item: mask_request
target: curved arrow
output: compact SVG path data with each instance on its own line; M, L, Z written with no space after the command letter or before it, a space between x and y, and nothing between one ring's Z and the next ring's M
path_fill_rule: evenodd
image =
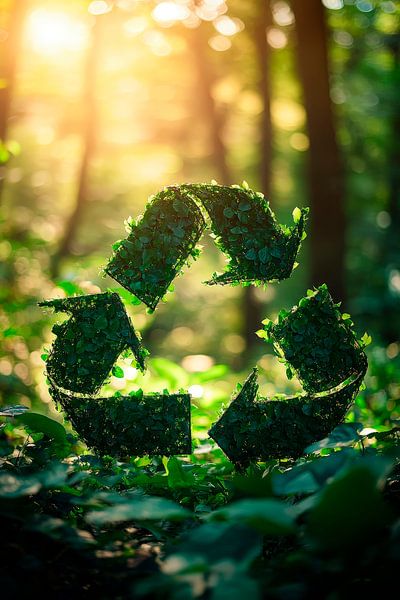
M173 394L154 394L142 395L141 390L134 395L104 398L89 398L66 393L52 386L50 392L53 398L63 408L76 431L86 444L102 455L122 456L165 455L188 454L192 453L191 442L190 395L185 393Z
M267 399L263 398L257 399L258 386L257 379L257 369L253 370L240 391L220 418L210 429L209 434L217 443L233 463L242 468L247 466L250 462L259 460L264 461L275 458L299 457L307 446L320 439L326 437L335 426L342 421L358 392L366 371L359 372L351 381L340 387L325 393L287 397L283 400L278 398Z
M254 460L267 460L271 458L298 457L308 445L326 436L344 417L358 391L367 368L367 358L355 335L349 315L340 313L338 306L333 301L325 284L310 292L290 311L281 311L277 325L267 319L264 336L274 343L277 353L283 354L290 372L294 371L308 393L291 397L256 400L258 388L256 368L249 377L240 392L216 424L210 429L209 434L221 447L232 461L243 466Z
M203 232L205 225L205 221L199 208L187 195L182 193L179 187L169 187L150 198L143 217L131 226L131 230L127 238L115 246L115 251L104 270L121 285L154 310L160 300L164 296L173 280L183 267L189 256L196 258L199 252L195 247Z
M144 359L148 353L141 345L140 339L136 333L118 294L107 292L101 294L87 295L63 299L55 299L39 303L40 306L53 308L57 312L69 313L71 317L63 323L54 325L52 330L57 336L52 346L46 362L46 369L49 379L61 388L82 393L95 393L100 389L120 353L128 347L132 350L139 368L144 371Z
M284 279L290 276L304 233L304 227L308 209L294 209L295 226L290 228L278 224L264 196L247 188L238 186L222 186L215 184L185 184L166 188L150 198L143 216L132 225L128 237L114 245L114 252L104 271L153 310L164 295L172 282L190 256L196 258L200 252L195 247L206 225L202 212L203 206L210 217L212 231L217 236L217 244L229 258L228 270L221 275L214 275L208 284L223 284L245 282L267 282Z
M209 215L213 232L217 237L217 244L229 258L227 271L220 275L214 274L208 284L225 284L241 282L264 282L279 281L289 277L294 267L295 261L304 233L304 228L308 209L294 209L293 214L295 225L290 228L278 224L268 202L262 193L256 193L247 187L204 184L189 184L181 187L201 201Z
M281 311L277 325L268 320L264 321L265 325L265 337L272 341L278 354L283 355L290 369L294 371L306 391L313 393L328 390L342 383L353 373L365 371L367 366L366 356L353 330L350 315L340 313L338 304L334 303L325 283L300 300L297 306L293 307L290 312Z

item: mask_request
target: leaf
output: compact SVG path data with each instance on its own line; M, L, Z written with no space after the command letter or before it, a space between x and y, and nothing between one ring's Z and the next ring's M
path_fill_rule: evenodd
M319 545L330 551L352 552L356 547L361 547L366 543L391 520L391 513L383 498L381 491L385 479L392 464L391 460L385 457L374 457L360 460L354 465L336 478L324 488L319 497L318 502L310 512L308 524L308 532Z
M65 428L58 422L44 415L38 413L27 412L16 416L17 420L34 432L43 433L58 444L63 445L68 443Z
M119 366L118 365L114 365L112 369L112 375L118 378L124 378L124 373L123 369Z
M226 218L231 218L233 217L235 213L233 211L230 207L226 207L223 212L224 216L228 217Z
M108 328L108 322L106 318L102 315L98 316L94 322L94 325L95 329L104 330Z
M312 453L325 448L333 448L350 446L360 441L362 437L359 432L361 431L363 427L361 423L345 423L338 426L325 438L308 446L304 451L306 453Z
M360 340L364 348L365 347L372 343L372 338L366 331L361 338L361 340Z
M177 521L183 520L191 516L191 512L172 501L168 499L154 496L148 496L140 498L128 499L117 504L101 510L89 512L85 519L93 525L101 526L108 523L131 521L139 522L144 521L162 521L166 520Z
M258 337L262 339L268 339L268 333L264 329L260 329L255 332Z
M294 532L294 520L287 505L277 500L269 499L244 499L232 503L220 509L213 512L210 516L213 520L226 520L236 522L244 523L265 535L286 535Z
M292 213L294 223L296 224L300 221L302 214L301 210L297 207L295 207Z

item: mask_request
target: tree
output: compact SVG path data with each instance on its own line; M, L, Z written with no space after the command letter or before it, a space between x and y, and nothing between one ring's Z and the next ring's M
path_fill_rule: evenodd
M296 22L298 69L303 88L304 98L310 142L309 165L309 177L311 217L310 248L311 284L315 286L326 282L335 300L345 300L346 295L344 278L345 234L344 186L342 166L335 134L334 119L330 97L327 40L327 30L324 11L321 0L291 0Z

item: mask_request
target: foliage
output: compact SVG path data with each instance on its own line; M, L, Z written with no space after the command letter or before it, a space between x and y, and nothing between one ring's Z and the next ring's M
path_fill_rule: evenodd
M127 348L131 348L140 369L144 369L144 359L147 353L141 346L140 339L135 331L118 294L107 292L103 294L89 295L41 302L39 306L50 307L57 312L65 312L71 314L71 318L61 324L54 325L52 330L57 336L46 360L46 369L49 380L58 386L68 390L83 393L93 393L98 391L109 374L118 356Z
M224 597L237 598L245 592L253 598L287 598L289 588L298 597L348 597L348 593L360 595L395 581L400 541L398 536L399 490L398 450L389 441L395 442L399 430L389 431L380 441L377 431L362 432L359 426L347 424L347 434L333 435L328 450L314 449L314 453L291 462L276 461L255 465L240 475L215 454L208 460L169 458L138 459L121 462L109 457L96 458L89 454L76 454L75 441L66 433L69 457L59 460L47 426L40 435L37 426L26 425L26 432L8 416L1 430L9 442L9 450L3 459L0 477L0 512L2 519L2 550L0 566L3 593L18 595L27 592L34 596L42 591L43 577L52 593L75 593L78 597L99 595L103 598L219 598Z
M150 198L143 216L138 217L135 223L129 222L129 237L114 244L114 253L105 269L107 273L151 308L155 308L184 264L191 257L196 258L200 251L195 247L205 227L205 223L196 201L201 203L208 213L217 245L229 258L227 271L218 277L215 273L209 283L220 284L247 282L264 283L289 277L292 271L301 241L305 237L304 226L308 209L294 209L295 225L292 229L278 225L268 203L262 194L253 192L246 186L223 186L215 184L185 184L169 187Z
M244 282L263 283L275 280L279 281L289 277L292 271L301 241L305 236L304 228L308 209L294 209L293 214L295 225L292 229L278 224L268 202L262 193L256 193L244 182L243 186L197 185L187 185L183 187L202 202L211 220L211 227L218 246L230 258L225 272L221 275L214 274L209 284L223 284Z
M258 460L266 461L275 458L296 458L302 455L307 446L327 435L344 417L355 398L363 379L364 372L360 373L354 380L330 392L269 399L258 398L257 370L254 369L228 408L210 430L210 435L238 467L248 466L252 462Z
M125 456L160 455L191 454L190 401L190 395L186 393L176 394L143 394L142 390L131 392L129 396L120 396L105 398L85 398L51 387L50 392L53 398L64 410L76 431L89 447L94 449L98 455Z
M341 314L338 304L334 304L326 285L321 285L317 290L309 292L290 312L280 311L278 323L274 325L269 319L265 321L266 337L272 340L278 352L282 352L286 360L289 374L291 369L296 373L305 390L314 393L328 390L339 385L353 374L365 373L367 366L366 356L362 349L364 344L357 341L350 317L347 313Z
M164 296L172 282L190 256L196 258L199 252L195 247L204 229L204 221L200 209L176 186L163 190L149 199L144 215L139 217L135 223L129 223L129 237L114 244L114 253L104 270L107 273L152 309L156 307L160 299Z

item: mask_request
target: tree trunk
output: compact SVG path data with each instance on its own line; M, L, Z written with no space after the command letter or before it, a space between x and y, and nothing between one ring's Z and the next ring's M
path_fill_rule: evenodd
M257 18L254 29L254 38L259 70L259 92L263 105L260 127L259 172L261 188L262 193L269 199L271 188L272 139L271 102L271 90L270 67L271 52L267 40L267 31L272 23L270 0L258 0ZM244 333L247 347L252 348L259 342L255 333L261 326L262 315L260 303L256 296L256 290L254 286L244 287L244 299L243 306L245 317L245 329Z
M321 0L291 0L296 22L298 67L303 90L310 142L309 164L310 206L311 210L310 239L311 254L310 258L311 272L311 285L327 284L335 300L345 301L344 261L345 255L345 220L343 171L336 139L333 115L329 91L329 77L327 43L327 30L324 11Z
M98 120L96 100L96 78L99 59L100 31L100 17L96 18L92 27L91 39L84 71L84 82L82 103L85 108L83 124L83 151L78 178L77 194L75 204L64 229L64 234L58 249L52 260L51 269L52 278L58 277L62 260L71 254L72 245L86 205L88 200L89 192L89 171L96 144L96 129L98 125Z
M27 8L25 0L14 0L11 5L8 30L8 34L4 42L2 43L0 65L0 79L4 80L4 85L0 87L0 143L5 143L7 139L8 127L13 90L15 82L17 67L17 63L20 51L21 40L24 22ZM0 199L2 194L5 174L5 167L0 168Z

